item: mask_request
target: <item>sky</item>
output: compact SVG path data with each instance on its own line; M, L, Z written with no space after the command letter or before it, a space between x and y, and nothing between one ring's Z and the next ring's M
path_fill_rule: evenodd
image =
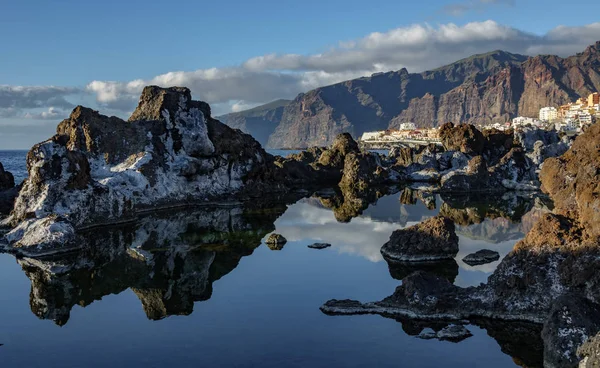
M185 1L171 2L120 0L88 1L0 0L0 149L27 149L53 135L57 124L79 104L91 107L105 114L127 118L136 106L142 88L147 84L188 86L194 98L209 102L215 115L246 109L280 98L290 98L314 88L378 72L406 68L412 73L438 67L470 55L499 49L529 55L546 54L571 55L600 39L599 2L587 1L574 11L572 2L549 0L426 0L421 1L375 0L323 0Z

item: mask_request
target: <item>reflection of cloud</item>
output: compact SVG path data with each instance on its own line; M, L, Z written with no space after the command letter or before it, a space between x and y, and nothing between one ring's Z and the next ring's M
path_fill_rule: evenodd
M358 255L372 262L379 262L383 260L380 251L382 245L387 242L393 231L417 224L422 219L436 214L437 210L433 211L426 210L420 202L416 205L399 205L398 194L383 197L366 210L364 215L355 218L349 223L340 223L335 219L333 211L323 207L313 199L305 199L291 206L275 223L276 231L282 234L290 241L303 242L307 245L313 242L324 242L332 244L332 248L341 253ZM459 266L459 274L454 283L460 286L472 286L487 281L487 277L494 271L500 262L513 248L515 243L523 237L522 233L523 225L501 218L486 219L480 224L456 227L459 238L459 252L455 259ZM465 256L482 249L496 250L500 255L500 260L484 265L470 266L461 261ZM411 218L403 227L401 223L403 218ZM403 216L403 211L408 213ZM479 236L474 238L474 233ZM536 209L530 212L535 213Z
M313 206L304 200L290 206L283 216L278 219L275 224L277 231L282 234L290 241L301 241L306 240L307 245L315 241L331 243L333 248L340 253L354 254L359 255L373 262L379 262L383 260L380 251L382 245L389 240L391 233L395 230L401 228L397 223L375 221L367 217L356 217L349 223L341 223L336 220L332 211L328 209Z

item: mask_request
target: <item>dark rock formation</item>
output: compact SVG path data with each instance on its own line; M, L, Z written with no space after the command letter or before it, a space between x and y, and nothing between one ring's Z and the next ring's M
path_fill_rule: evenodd
M127 122L115 117L106 117L93 110L79 106L74 109L70 117L59 124L56 135L49 140L35 145L28 154L27 163L29 174L17 199L11 217L12 225L19 225L6 236L13 249L28 254L42 254L55 252L73 245L75 230L93 225L131 220L141 211L165 207L170 207L226 197L230 199L282 189L271 158L252 137L230 128L211 118L209 104L192 100L189 89L180 87L162 88L151 86L144 89L137 108Z
M380 73L320 88L298 95L284 110L276 129L269 138L268 147L277 148L296 148L330 144L339 133L348 132L356 138L366 131L375 131L398 127L401 123L411 121L422 127L440 126L448 121L486 125L505 122L516 116L537 116L540 108L546 106L560 106L600 89L600 79L597 71L600 66L600 41L579 54L566 58L549 55L530 57L498 51L470 57L431 71L412 74L405 69L387 73Z
M315 243L307 246L309 247L307 248L316 249L324 249L332 246L328 243Z
M455 126L453 123L445 123L439 129L439 135L445 149L449 151L458 151L466 154L477 155L481 154L483 151L485 140L483 134L474 126L470 124L460 124Z
M600 330L600 306L578 295L565 294L556 300L546 322L544 324L542 335L544 342L544 355L545 367L562 367L577 366L580 360L574 347L580 346L596 333Z
M480 265L490 263L495 261L499 259L500 257L499 253L491 250L483 249L465 256L462 260L467 264L471 266Z
M14 179L13 175L9 172L4 170L2 163L0 163L0 191L1 191L13 188L15 185Z
M394 231L391 236L389 241L382 246L381 251L384 258L394 261L405 262L427 262L454 258L458 252L458 238L455 232L454 224L452 221L442 217L433 217L408 228Z

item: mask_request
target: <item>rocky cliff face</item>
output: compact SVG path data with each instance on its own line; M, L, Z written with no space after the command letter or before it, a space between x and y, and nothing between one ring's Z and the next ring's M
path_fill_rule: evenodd
M446 122L485 124L502 123L518 115L537 117L540 107L561 105L600 89L600 41L579 54L566 58L548 55L529 57L499 51L473 56L432 71L411 74L405 69L387 73L381 73L320 88L298 95L283 111L281 118L274 110L270 113L277 117L262 125L276 127L268 139L267 148L294 148L329 145L339 133L348 132L357 139L363 132L398 127L401 123L411 121L422 127L438 126Z
M266 145L269 137L274 131L281 121L284 109L292 101L288 100L280 99L264 105L256 107L252 109L236 113L232 113L217 117L218 120L235 129L239 129L243 132L252 135L262 146Z
M16 201L10 220L16 227L6 237L13 248L32 255L56 251L55 244L63 250L75 245L75 230L92 225L130 220L143 210L182 205L224 197L231 199L242 193L253 195L265 189L273 190L278 186L277 181L270 179L273 167L270 163L272 159L251 136L232 129L211 118L210 107L206 103L192 100L189 88L162 88L151 86L144 89L138 106L128 121L101 115L97 112L80 106L74 109L70 117L59 124L54 137L33 147L26 157L29 175Z

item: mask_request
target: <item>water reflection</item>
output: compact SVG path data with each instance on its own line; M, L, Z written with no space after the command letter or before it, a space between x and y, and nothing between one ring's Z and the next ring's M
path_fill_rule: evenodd
M314 297L315 303L304 307L316 311L322 301L347 282L349 297L356 290L369 290L373 287L363 278L368 267L384 271L370 277L385 287L382 277L397 286L400 280L419 269L434 273L462 286L473 285L484 281L500 261L472 267L460 261L465 255L483 248L497 250L503 258L536 220L547 208L547 204L535 196L512 194L499 198L441 196L411 188L374 189L361 198L356 194L330 190L299 200L281 200L225 207L208 207L187 211L157 213L141 218L138 222L119 227L98 229L80 234L80 239L86 246L77 253L41 259L21 258L17 261L31 282L30 307L35 316L63 325L68 322L74 305L85 307L111 294L119 294L126 290L132 291L148 319L158 320L175 315L191 315L195 302L208 301L213 295L213 284L236 269L245 256L255 259L257 250L269 233L275 231L287 238L288 242L279 252L268 251L270 262L283 262L284 257L295 257L290 263L309 262L302 266L307 272L318 272L318 280L303 277L322 287L321 295L315 292L316 284L310 284L298 289L288 285L303 285L284 270L279 270L280 284L260 294L264 301L251 301L257 308L268 308L270 293L299 294L292 298L296 302ZM412 225L440 213L456 221L460 240L460 249L456 259L430 264L413 264L385 263L379 250L394 230ZM520 325L483 321L475 323L498 342L504 352L523 364L536 367L539 356L539 326ZM402 320L402 329L410 336L418 335L425 327L438 331L448 324L408 320ZM344 280L325 279L339 269L351 269L357 280L348 282L348 275L344 274ZM298 252L314 242L333 244L320 252L307 250L307 255ZM260 268L238 271L245 275L261 273Z
M71 308L75 305L86 306L108 294L117 294L129 288L137 295L148 318L156 321L170 315L187 315L192 313L194 302L210 299L212 292L212 283L235 269L242 257L250 255L261 243L261 238L275 229L273 222L285 209L285 205L277 208L247 210L241 207L227 208L204 208L195 212L161 213L146 217L137 223L126 226L82 233L80 238L87 243L82 251L70 255L38 259L25 258L17 260L31 281L30 305L33 312L40 318L53 320L59 325L64 325L69 319Z

